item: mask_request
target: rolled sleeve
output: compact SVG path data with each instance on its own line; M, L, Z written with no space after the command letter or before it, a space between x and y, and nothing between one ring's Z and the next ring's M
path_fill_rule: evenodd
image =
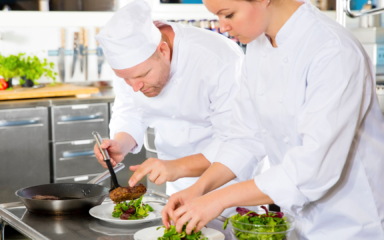
M255 183L260 190L261 191L266 194L277 204L284 209L288 209L295 212L299 212L306 203L308 203L308 199L302 194L295 184L287 174L281 165L277 165L270 168L263 173L259 175L254 178Z
M220 140L216 139L215 139L204 149L203 149L202 153L205 157L206 159L212 163L213 163L214 160L220 148L220 146L222 142Z
M113 139L116 134L120 132L125 132L132 136L135 140L137 145L130 151L133 153L139 153L143 145L145 132L148 126L142 121L142 115L138 112L133 99L129 96L133 93L124 80L114 76L113 81L114 90L116 95L115 99L111 121L109 126L110 128L110 138Z

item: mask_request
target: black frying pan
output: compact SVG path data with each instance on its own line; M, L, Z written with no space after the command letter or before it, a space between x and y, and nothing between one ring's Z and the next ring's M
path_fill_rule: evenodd
M106 171L99 175L86 184L78 183L61 183L40 185L17 190L15 194L19 197L28 210L35 213L50 214L54 215L75 214L89 211L90 208L101 204L109 193L109 189L103 186L97 184L109 177L110 175L109 171ZM47 195L59 197L61 200L36 200L31 198L36 195ZM125 167L121 162L114 167L115 172L119 171Z

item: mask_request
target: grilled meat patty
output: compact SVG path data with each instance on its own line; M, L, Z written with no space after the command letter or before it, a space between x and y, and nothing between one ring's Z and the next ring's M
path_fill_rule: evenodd
M110 198L115 202L123 202L121 201L131 200L139 198L146 193L147 190L145 186L141 183L133 187L121 187L117 188L110 192Z
M55 196L43 195L36 195L32 197L32 199L39 200L59 200L59 198Z

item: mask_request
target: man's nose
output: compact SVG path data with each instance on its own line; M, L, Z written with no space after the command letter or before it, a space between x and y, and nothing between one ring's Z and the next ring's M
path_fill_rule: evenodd
M134 92L138 92L144 85L143 82L139 81L134 81L130 83L132 84L131 85L134 91Z

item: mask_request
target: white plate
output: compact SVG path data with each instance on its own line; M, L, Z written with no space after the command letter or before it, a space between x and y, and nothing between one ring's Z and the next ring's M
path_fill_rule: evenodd
M136 234L135 232L134 239L137 240L156 240L164 235L164 228L160 228L159 230L155 230L160 226L157 226L148 228L140 230ZM208 238L208 240L224 240L225 238L224 234L214 229L205 227L201 230L204 237Z
M90 215L101 220L116 224L123 225L128 225L142 223L151 221L159 219L161 219L161 212L164 206L159 204L153 203L148 204L155 210L153 212L149 212L149 214L146 218L142 219L132 220L122 220L119 218L115 218L111 215L114 209L115 204L111 203L107 203L109 204L104 204L97 206L94 207L89 210Z

